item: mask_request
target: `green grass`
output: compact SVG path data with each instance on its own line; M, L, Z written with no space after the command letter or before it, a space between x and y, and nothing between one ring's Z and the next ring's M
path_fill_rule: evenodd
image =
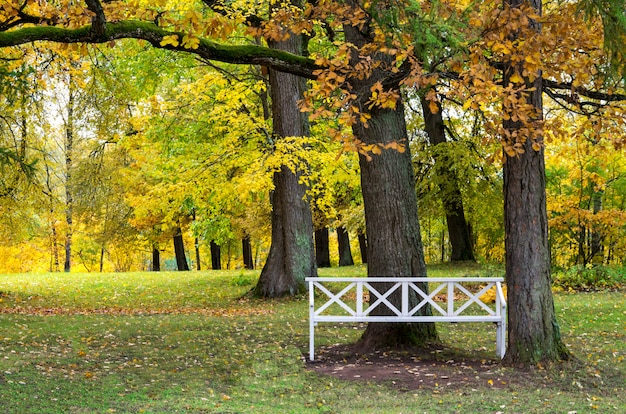
M557 311L564 339L580 362L532 370L530 378L522 387L497 389L486 386L468 389L400 391L386 383L341 380L307 370L304 357L308 349L307 298L271 301L241 299L254 285L258 272L222 271L107 274L52 274L0 275L0 413L205 413L388 413L415 412L444 413L509 413L626 412L624 399L626 371L626 295L619 292L556 294ZM451 353L478 360L494 358L495 334L488 324L442 324L437 327ZM317 349L336 343L348 343L357 339L361 331L352 326L334 327L322 324L317 329ZM474 266L429 268L431 276L494 273ZM364 267L322 269L321 275L362 276Z

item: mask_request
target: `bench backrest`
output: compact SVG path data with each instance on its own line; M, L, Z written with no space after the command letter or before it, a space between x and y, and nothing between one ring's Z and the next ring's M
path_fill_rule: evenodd
M505 315L506 303L502 287L503 278L467 277L453 278L402 277L318 277L306 279L309 284L310 305L313 305L312 318L317 321L393 322L410 321L498 321ZM433 314L425 317L420 310L429 304ZM375 309L386 307L385 316L376 315ZM410 303L409 296L414 293L420 303ZM399 294L401 298L400 304L396 299L392 304L390 296ZM321 295L321 301L315 306L315 292ZM341 284L338 293L333 293L331 286ZM427 294L421 287L428 282L430 289ZM486 298L495 296L495 303L488 302ZM487 295L495 289L495 294Z

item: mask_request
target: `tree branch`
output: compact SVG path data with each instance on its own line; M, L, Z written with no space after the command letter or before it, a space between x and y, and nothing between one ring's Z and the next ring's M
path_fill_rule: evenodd
M103 43L114 40L129 38L144 40L156 48L195 54L204 59L226 63L262 65L281 71L311 79L315 78L313 71L319 68L312 59L282 51L256 45L224 45L205 39L201 39L196 49L184 47L180 41L185 33L164 30L153 23L132 20L112 23L104 23L101 35L92 24L75 29L70 29L50 26L34 27L26 27L15 30L0 32L0 48L13 46L40 41L48 41L60 43ZM176 46L169 43L161 44L165 36L177 36L179 41Z
M611 102L626 101L626 95L622 94L616 94L606 93L595 91L589 90L585 88L579 87L574 87L571 82L564 83L560 83L547 79L543 79L543 87L555 90L565 90L570 91L575 94L591 99L602 101Z

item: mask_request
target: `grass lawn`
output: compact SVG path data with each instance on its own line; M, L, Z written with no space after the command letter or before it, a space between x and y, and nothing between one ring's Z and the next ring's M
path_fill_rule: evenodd
M516 373L508 368L496 369L508 378L523 377L524 381L494 383L475 381L472 386L400 387L389 381L342 379L317 372L304 360L308 349L308 304L306 298L271 301L240 299L254 284L259 272L241 271L106 274L34 274L0 275L0 413L319 413L547 413L626 412L626 296L622 291L555 295L562 335L578 361ZM495 334L492 328L467 324L439 324L438 331L447 348L446 359L465 359L479 363L495 359ZM359 326L330 326L323 324L316 329L316 350L355 341L361 333ZM475 267L432 266L430 276L472 274L494 275L492 270ZM322 269L321 275L362 275L366 271L361 267Z

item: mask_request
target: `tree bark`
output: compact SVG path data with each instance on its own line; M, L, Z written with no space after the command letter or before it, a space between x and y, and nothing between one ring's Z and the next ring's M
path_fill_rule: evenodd
M255 269L254 268L254 262L250 237L251 236L247 235L242 239L242 251L244 264L244 268L251 270Z
M282 166L278 172L273 174L274 190L272 196L272 241L269 254L254 291L255 295L262 297L279 297L305 291L305 277L317 276L313 238L313 228L311 208L306 193L307 187L299 181L303 171L292 171L288 166ZM297 76L269 69L274 135L274 140L289 137L309 136L309 127L306 115L299 110L298 103L302 98L306 85L305 80ZM268 42L270 47L301 55L303 49L302 36L291 35L287 40L278 42L272 41Z
M72 185L73 161L74 139L74 94L72 82L73 82L71 74L69 80L67 111L67 118L65 122L65 141L64 145L65 159L65 217L67 226L64 247L65 252L64 271L71 272L72 256L73 220L73 190Z
M324 268L331 267L330 257L329 240L329 231L328 227L324 227L315 231L315 249L316 263L318 268Z
M361 257L361 262L364 264L368 263L367 262L367 239L365 234L361 232L359 232L357 236L358 238L359 246Z
M544 151L533 149L531 139L526 139L524 143L524 152L511 156L505 153L504 174L505 253L506 261L506 279L508 295L508 349L503 363L511 365L526 365L544 361L554 361L568 358L568 352L561 339L559 327L556 320L551 284L546 201L546 185ZM543 110L541 73L533 83L526 79L527 87L535 88L529 91L525 101L535 109L534 120L541 120ZM503 128L514 136L525 127L520 121L514 122L510 116L503 123ZM511 76L515 73L521 73L521 68L510 63L505 66L503 77L504 85L509 85ZM539 15L541 14L541 0L531 0L531 4ZM522 3L518 0L504 0L509 7L519 7Z
M350 266L354 265L354 263L351 251L350 244L349 235L345 228L341 226L336 228L337 234L338 244L339 262L339 266Z
M383 149L380 154L371 154L371 159L359 154L361 181L366 220L368 276L427 276L417 210L417 202L410 150L408 144L404 108L400 99L394 109L373 107L370 113L371 119L365 125L359 121L353 126L353 132L357 139L366 144L382 144L392 142L400 142L406 144L403 152L393 149ZM434 323L369 323L358 344L363 350L370 350L383 347L422 344L437 338ZM362 79L355 77L350 79L352 90L359 92L358 101L364 108L369 99L371 87L386 76L381 69L374 69L370 77ZM358 27L346 25L344 29L347 42L359 47L371 41L373 33L369 32L369 25ZM388 297L393 304L400 306L401 300L400 291ZM357 65L361 54L355 51L351 54L352 66ZM409 307L419 304L416 294L412 290ZM387 55L378 54L372 59L391 61ZM423 307L419 314L431 314L431 307ZM378 307L376 314L389 314L389 310ZM393 85L395 91L399 93L399 85ZM384 292L386 287L378 286ZM426 283L421 289L427 289Z
M180 271L189 271L189 266L186 257L184 246L184 242L181 228L177 227L174 234L173 239L177 268Z
M157 245L153 245L152 252L152 263L151 270L154 271L159 271L161 270L160 265L160 252Z
M200 271L202 266L201 265L200 245L199 238L195 236L194 241L195 256L196 266L196 271Z
M451 248L450 261L475 261L469 228L465 217L463 201L458 178L451 168L451 162L448 157L435 151L435 172L438 177L442 203L444 208ZM429 106L429 102L422 94L421 101L426 133L432 146L440 145L446 142L445 129L441 104L437 102L438 112L432 113Z
M221 249L219 245L218 245L212 240L210 243L210 250L211 256L212 270L221 270L222 266L221 265Z
M601 265L604 261L604 245L603 247L604 237L600 229L599 230L600 225L596 223L591 227L590 244L590 262L595 265ZM592 204L593 214L596 215L602 212L604 191L594 189L592 195Z

